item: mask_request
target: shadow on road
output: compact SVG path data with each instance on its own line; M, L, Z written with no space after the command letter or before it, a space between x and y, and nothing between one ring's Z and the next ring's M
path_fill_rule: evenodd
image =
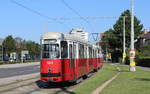
M35 82L36 84L39 88L48 89L53 89L57 88L62 89L58 91L54 94L60 94L58 93L64 92L68 94L75 94L75 93L67 89L68 88L74 85L73 83L64 82L56 83L51 83L53 82L50 83L44 82L40 80L39 80Z
M76 94L74 92L67 90L67 88L62 87L61 90L56 92L55 94L60 94L61 92L65 92L67 94Z

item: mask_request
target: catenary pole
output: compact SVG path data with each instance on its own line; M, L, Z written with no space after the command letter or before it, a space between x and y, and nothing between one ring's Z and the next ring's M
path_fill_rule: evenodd
M135 61L134 58L135 60L135 55L134 42L134 0L131 0L131 43L130 56L130 71L132 72L136 71L135 65Z

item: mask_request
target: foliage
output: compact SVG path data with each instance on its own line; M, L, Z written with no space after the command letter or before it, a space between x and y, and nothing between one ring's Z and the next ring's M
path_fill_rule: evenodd
M150 52L149 48L150 50L150 45L143 45L145 46L141 46L138 51L138 57L141 58L150 57Z
M16 51L16 46L15 41L11 35L7 36L3 42L3 44L4 52L8 53L8 54L12 52Z
M39 44L34 42L35 41L26 41L19 37L14 38L10 35L6 37L3 43L4 51L4 53L7 53L8 55L12 52L16 52L19 56L20 58L21 56L21 51L24 50L28 50L29 51L29 55L31 58L32 59L37 59L40 55L40 45Z
M114 29L113 35L114 33L117 37L117 39L118 43L117 41L118 48L122 48L123 44L123 16L126 16L125 25L126 28L125 29L126 37L125 35L126 39L126 47L129 47L130 45L130 39L131 25L131 15L129 10L126 10L125 12L121 14L121 15L114 25L113 27ZM134 26L135 40L140 34L144 33L142 32L143 26L144 25L140 24L140 19L139 21L137 17L134 17Z
M137 65L142 66L150 67L150 52L149 48L150 50L150 45L143 45L145 46L141 46L137 52L136 55L136 59Z
M139 66L150 67L150 57L148 58L149 57L145 58L138 58L137 61L137 65Z
M30 56L33 58L38 58L40 55L40 45L39 44L32 41L27 41L26 44L26 48L29 52Z

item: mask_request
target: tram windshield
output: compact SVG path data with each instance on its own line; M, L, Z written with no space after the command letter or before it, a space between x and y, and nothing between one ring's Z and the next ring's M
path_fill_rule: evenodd
M42 54L42 58L55 59L60 57L59 45L57 44L43 44L42 47L43 45L42 49L43 48Z

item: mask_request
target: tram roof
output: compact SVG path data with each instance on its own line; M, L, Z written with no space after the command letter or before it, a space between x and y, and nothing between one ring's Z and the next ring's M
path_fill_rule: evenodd
M44 33L41 37L41 39L54 39L58 40L56 39L65 40L69 40L83 43L87 44L92 45L89 41L85 40L78 36L78 33L77 35L75 34L65 34L58 32L48 32Z

